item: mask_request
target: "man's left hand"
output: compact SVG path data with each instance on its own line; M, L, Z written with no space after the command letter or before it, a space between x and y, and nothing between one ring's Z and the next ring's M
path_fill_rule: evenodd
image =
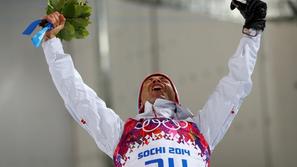
M233 10L236 8L237 8L245 19L245 23L243 27L248 29L261 30L263 31L265 27L266 20L267 4L264 2L260 0L240 0L242 1L236 0L232 0L230 7L232 11Z

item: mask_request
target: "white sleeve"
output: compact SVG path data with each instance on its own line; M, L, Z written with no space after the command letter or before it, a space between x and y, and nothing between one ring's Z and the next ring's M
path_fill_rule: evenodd
M211 151L213 151L215 147L224 136L231 123L233 119L237 113L244 98L250 93L252 86L252 82L251 77L256 61L257 55L260 45L261 33L255 37L251 37L244 35L240 41L240 43L235 53L229 60L228 66L229 70L229 74L221 79L215 90L206 103L200 112L198 112L194 119L208 143L210 147Z
M62 45L60 39L54 38L43 43L43 47L47 62L49 66L49 70L55 85L59 93L63 99L66 107L69 112L74 119L91 135L100 149L112 158L114 150L120 139L122 133L123 127L123 122L115 112L111 109L106 107L105 102L97 96L95 92L84 83L80 75L75 68L72 59L70 55L64 53Z

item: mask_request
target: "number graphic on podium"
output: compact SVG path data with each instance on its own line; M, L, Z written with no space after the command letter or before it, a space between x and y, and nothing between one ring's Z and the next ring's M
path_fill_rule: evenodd
M163 159L162 159L158 158L160 159L156 159L150 160L145 162L145 166L149 166L151 164L157 164L158 166L159 167L164 167L164 163ZM174 159L172 158L168 158L168 161L169 167L174 167ZM182 160L182 167L188 167L187 162L187 160L183 159Z

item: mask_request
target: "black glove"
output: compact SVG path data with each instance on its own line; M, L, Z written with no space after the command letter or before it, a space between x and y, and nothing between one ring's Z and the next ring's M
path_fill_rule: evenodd
M255 30L261 30L263 31L265 27L267 7L267 4L264 2L260 0L246 0L246 3L241 2L237 0L232 0L230 7L232 11L233 10L236 8L237 8L245 19L245 23L243 27L249 29L251 28Z

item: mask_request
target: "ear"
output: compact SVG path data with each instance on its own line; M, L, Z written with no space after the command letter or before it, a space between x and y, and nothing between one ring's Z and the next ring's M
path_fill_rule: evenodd
M141 102L141 105L138 112L140 114L144 112L144 106Z

